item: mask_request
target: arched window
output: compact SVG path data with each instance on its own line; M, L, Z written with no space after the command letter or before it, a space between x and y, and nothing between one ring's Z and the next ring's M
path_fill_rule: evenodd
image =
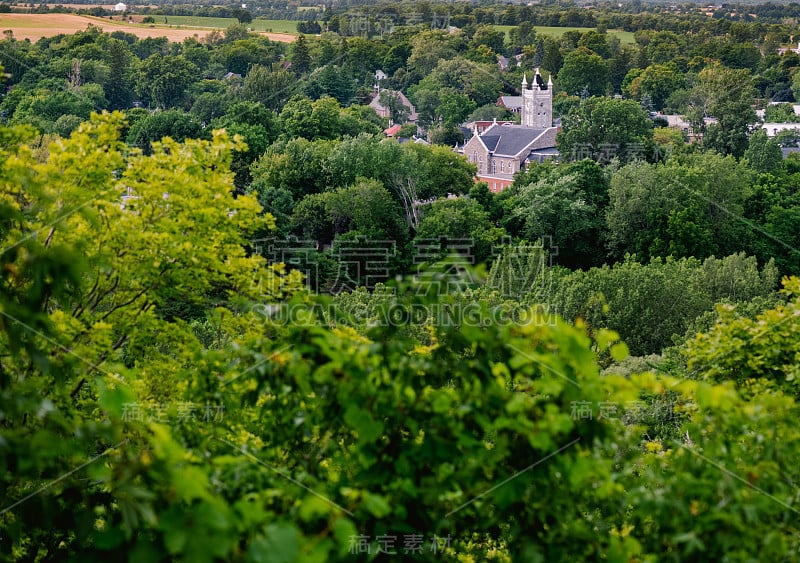
M480 156L478 159L478 170L479 172L483 172L483 156Z
M505 171L505 162L503 161L500 162L501 173L504 173Z
M491 164L491 168L492 174L495 174L496 172L497 165L495 160L493 159L492 158Z
M472 159L471 161L473 162L477 162L477 151L475 150L474 149Z

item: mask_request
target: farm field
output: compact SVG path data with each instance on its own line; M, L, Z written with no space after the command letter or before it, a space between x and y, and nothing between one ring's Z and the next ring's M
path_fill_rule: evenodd
M97 7L100 7L107 10L113 10L116 3L104 3L100 2L93 4L62 3L58 2L46 2L42 4L52 7L61 6L68 8L78 10L82 9L86 10ZM153 8L157 8L158 6L154 4L149 5L139 4L137 2L136 6L137 10L146 7ZM25 5L23 4L16 4L17 7Z
M89 24L94 25L107 32L120 31L131 33L141 38L154 37L166 37L171 41L179 42L189 37L202 37L208 33L209 27L194 26L170 27L148 24L133 24L93 17L70 14L0 14L0 31L11 30L17 40L27 39L35 41L43 37L48 37L64 33L69 34L86 29ZM294 36L286 33L265 33L271 40L283 42L294 42Z
M563 27L541 26L535 26L536 34L555 36L557 37L568 31L575 31L584 32L593 30L595 28L583 27ZM622 44L634 44L634 32L619 30L609 30L608 34L619 38ZM495 25L494 27L507 33L515 26L501 25Z
M196 27L225 28L238 22L235 18L202 17L192 16L174 16L152 15L157 24L179 25ZM279 20L255 19L246 25L258 31L270 31L276 33L297 34L297 21L293 20Z

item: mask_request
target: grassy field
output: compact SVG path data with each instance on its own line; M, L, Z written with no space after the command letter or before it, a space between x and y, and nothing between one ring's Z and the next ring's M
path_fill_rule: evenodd
M201 38L208 34L215 27L183 24L178 28L175 23L171 28L162 24L132 24L116 20L114 21L103 18L70 14L0 14L0 31L11 30L16 40L27 39L35 41L43 37L49 37L60 34L70 34L86 29L89 24L97 26L106 32L121 31L134 34L138 37L166 37L171 41L181 42L188 37L196 37ZM296 37L287 33L264 33L272 40L291 43ZM271 20L260 20L264 25L260 28L256 25L256 29L270 29ZM279 22L285 24L290 22Z
M197 27L220 28L224 29L238 22L235 18L222 18L206 17L184 16L165 16L153 15L156 24L161 24L176 25ZM258 31L270 31L276 33L282 33L297 34L297 30L296 26L298 22L293 20L277 20L255 19L246 25Z
M581 27L560 27L534 26L537 34L554 36L557 37L568 31L575 31L584 32L593 30L595 28ZM622 44L632 44L635 42L633 32L618 30L609 30L608 34L618 37ZM513 26L496 25L494 27L505 32L507 34Z

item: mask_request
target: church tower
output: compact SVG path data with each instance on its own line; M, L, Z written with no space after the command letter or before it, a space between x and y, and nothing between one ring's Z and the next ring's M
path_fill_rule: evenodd
M537 68L529 89L526 76L523 76L522 87L522 98L521 125L534 128L541 129L553 127L552 102L553 85L551 76L546 84Z

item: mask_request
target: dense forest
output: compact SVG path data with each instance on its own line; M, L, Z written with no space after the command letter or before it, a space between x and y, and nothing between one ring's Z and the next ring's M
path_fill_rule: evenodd
M3 87L0 117L0 559L12 561L86 560L423 561L800 561L800 431L797 426L800 367L800 132L767 132L760 123L800 124L793 105L800 100L797 5L727 6L709 10L636 4L595 6L405 3L332 5L301 20L294 43L278 43L248 29L246 18L201 6L159 5L147 14L237 17L241 22L180 43L93 28L30 42L6 32L0 42ZM469 122L520 121L520 115L497 103L538 71L553 82L558 158L527 164L499 194L475 179L479 168L457 150L470 138Z

